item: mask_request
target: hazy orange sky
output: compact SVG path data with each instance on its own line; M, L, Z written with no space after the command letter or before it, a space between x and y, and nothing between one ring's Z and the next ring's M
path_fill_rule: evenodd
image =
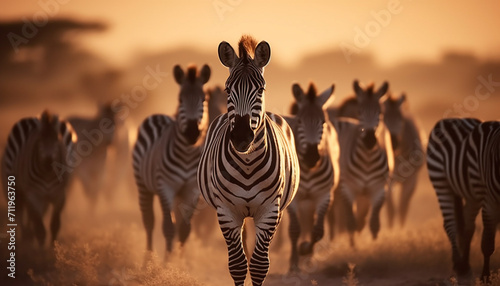
M340 49L342 45L358 48L357 52L373 52L380 63L391 65L403 59L436 59L443 51L452 50L471 52L478 56L499 58L500 40L498 29L500 25L500 0L486 0L474 2L465 0L452 1L413 0L327 1L288 1L282 0L262 1L240 0L206 0L168 1L164 0L136 1L58 0L65 3L50 8L54 17L76 17L83 20L104 20L111 28L103 34L89 36L87 44L116 63L127 63L135 54L187 46L193 46L215 52L220 41L225 40L235 45L242 33L252 34L259 40L266 40L271 44L273 59L286 64L292 64L305 54L335 48ZM23 1L1 1L0 20L10 20L23 17L31 19L43 9L41 3L59 3L55 0ZM375 22L374 14L382 10L389 11L390 19L381 24ZM359 30L371 34L365 38L364 46L356 46L355 38Z

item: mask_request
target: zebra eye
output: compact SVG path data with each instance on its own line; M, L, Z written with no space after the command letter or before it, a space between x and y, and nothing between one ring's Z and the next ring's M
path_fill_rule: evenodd
M224 90L228 95L230 94L230 90L227 86Z
M263 88L259 88L258 91L259 94L262 94L263 93L265 89Z

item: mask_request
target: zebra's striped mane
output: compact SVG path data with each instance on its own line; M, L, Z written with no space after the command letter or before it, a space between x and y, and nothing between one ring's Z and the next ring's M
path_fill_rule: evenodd
M255 49L257 45L257 41L251 36L247 35L243 35L240 40L238 44L239 50L239 58L242 59L244 63L248 63L248 59L250 58L254 58L254 55Z
M54 135L58 136L57 135L58 129L58 116L56 115L51 114L48 110L44 110L41 115L40 117L41 127L41 133L44 139L45 138L50 138Z
M187 78L190 82L194 83L196 81L197 73L197 67L194 65L190 65L187 69Z
M309 88L307 92L307 99L311 102L309 103L314 103L316 99L317 95L317 89L314 83L311 82L309 85Z

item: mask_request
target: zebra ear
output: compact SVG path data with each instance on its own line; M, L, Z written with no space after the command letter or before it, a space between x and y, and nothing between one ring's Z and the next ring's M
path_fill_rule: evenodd
M317 97L317 101L320 106L324 106L325 104L330 98L333 93L335 87L336 86L332 84L332 86L324 91Z
M230 68L233 66L235 61L237 57L235 52L234 50L228 42L224 41L219 44L218 51L219 58L222 64L227 67Z
M204 84L210 79L211 74L211 70L209 66L205 64L202 68L200 72L200 77L202 81L203 85Z
M303 90L300 86L299 84L295 83L292 87L292 91L293 95L296 100L297 104L298 103L302 102L302 98L303 99L305 95Z
M269 63L271 55L270 45L265 41L263 41L259 43L255 49L255 56L254 61L258 67L262 68L266 66Z
M406 95L404 92L399 99L398 101L398 105L401 106L406 100Z
M362 94L364 92L362 88L360 86L358 80L354 80L353 84L353 88L356 94L357 95Z
M177 83L180 85L183 83L185 75L183 70L182 69L179 65L176 65L174 68L174 77Z
M380 98L385 94L387 93L389 86L388 82L385 81L382 85L378 90L376 94L377 94L378 98Z

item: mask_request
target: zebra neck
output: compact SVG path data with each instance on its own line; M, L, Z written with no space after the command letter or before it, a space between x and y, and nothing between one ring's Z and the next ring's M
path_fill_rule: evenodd
M174 129L174 135L176 139L177 140L171 140L180 143L175 145L182 145L181 149L199 148L202 144L204 140L203 140L206 134L207 129L204 125L200 131L200 134L197 140L194 144L190 144L187 139L185 135L181 132L178 119L176 122Z
M245 161L246 163L251 162L257 158L261 158L263 154L265 154L267 150L267 134L266 123L263 123L256 132L254 141L251 144L247 152L243 153L238 152L229 142L228 147L233 157L237 157Z

